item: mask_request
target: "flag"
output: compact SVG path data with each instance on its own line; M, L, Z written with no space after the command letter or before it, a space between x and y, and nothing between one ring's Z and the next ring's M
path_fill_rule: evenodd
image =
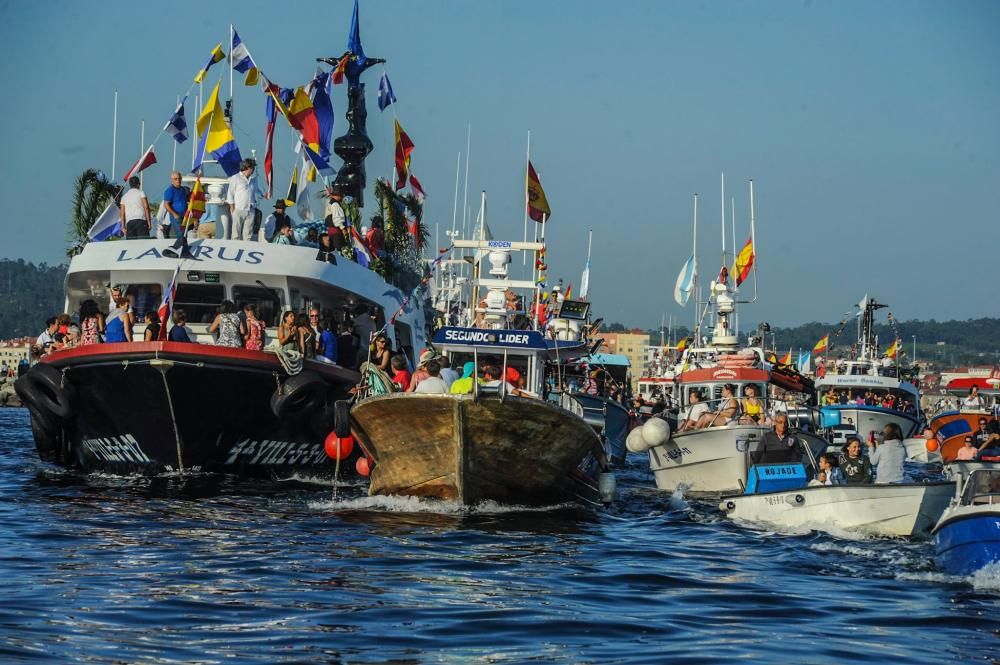
M186 120L185 118L184 105L186 101L186 97L182 100L164 128L164 131L170 134L177 143L183 143L188 137Z
M580 299L586 299L589 289L589 277L591 262L589 258L588 259L582 274L580 288Z
M334 125L334 111L330 94L330 73L322 72L313 80L312 100L318 127L318 155L328 163L331 155L331 142Z
M143 154L135 164L127 171L123 177L123 181L127 183L130 177L139 173L153 164L158 163L153 149L153 145L151 145Z
M305 150L305 154L317 169L325 175L333 175L333 170L325 159L320 156L320 127L315 108L304 88L300 87L295 90L294 95L288 107L288 118L293 127L299 131ZM332 130L332 120L330 126Z
M737 287L741 285L748 277L755 258L752 236L740 251L735 258L733 269Z
M296 212L299 218L303 221L310 221L314 219L308 187L309 181L315 181L315 169L309 162L308 158L303 151L301 163L299 167L299 171L298 188L296 194Z
M827 351L829 344L829 333L819 340L813 348L811 352L818 354Z
M277 110L273 98L268 95L266 106L266 114L267 120L265 142L264 172L266 184L266 189L265 198L270 199L273 193L273 140L276 121Z
M355 256L357 263L363 267L370 267L372 260L372 255L370 250L361 237L355 227L352 224L349 228L350 231L351 241L355 251Z
M899 339L897 338L890 347L886 350L885 355L888 358L895 358L899 350Z
M92 241L102 241L112 236L122 234L120 223L120 209L113 199L88 231L88 238Z
M244 83L248 86L254 86L258 83L259 77L259 71L249 51L244 43L240 39L234 29L230 59L233 69L245 75Z
M571 299L572 295L572 284L570 283L567 287L564 293L563 298L564 300L568 300Z
M396 190L402 189L406 184L410 161L410 156L415 146L414 145L397 120L394 120L395 140L395 163L397 175L397 181L395 185Z
M346 54L338 62L332 74L332 81L335 86L343 83L345 77L346 69L350 60L350 54Z
M182 227L187 228L194 221L200 220L206 209L206 195L199 176L196 180L190 196L186 212L182 220Z
M537 222L544 222L551 217L551 210L538 176L529 160L527 170L527 182L528 214L531 219Z
M163 341L167 339L167 333L168 323L170 319L174 301L176 294L177 284L180 267L180 262L178 262L171 281L158 308L157 313L161 325L159 331L157 341Z
M219 43L212 51L207 62L194 78L194 83L203 83L204 79L207 74L209 68L214 64L226 58L226 56L221 47L221 43Z
M239 172L239 167L241 156L233 134L225 119L221 104L217 97L221 83L215 86L197 122L197 130L199 137L199 144L193 172L199 172L202 167L206 153L210 153L223 169L227 176L232 176Z
M419 203L423 203L426 197L426 195L419 180L411 173L409 176L409 181L412 193Z
M394 95L392 87L386 72L383 73L379 81L379 85L378 89L379 93L377 102L380 111L384 111L389 105L397 101Z
M797 371L801 374L807 374L810 370L811 352L807 352L804 354L800 352L797 364Z
M415 219L411 222L404 217L404 220L408 230L413 239L414 247L417 249L421 249L423 245L420 234L421 223Z
M295 205L298 195L298 166L294 167L288 191L285 200L286 206L289 207Z
M679 352L683 352L689 345L693 340L691 337L686 337L678 342L677 349Z
M356 57L357 66L362 67L366 61L366 57L362 47L359 26L359 13L358 0L355 0L354 5L347 46L348 50Z
M792 354L791 347L787 354L782 358L778 361L779 365L790 366L792 361L791 358Z
M689 299L697 274L697 269L696 258L693 254L683 265L675 283L674 298L678 305L685 306Z

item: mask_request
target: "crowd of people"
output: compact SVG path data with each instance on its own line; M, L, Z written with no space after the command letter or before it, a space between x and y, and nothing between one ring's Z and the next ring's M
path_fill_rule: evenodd
M916 414L916 407L911 401L887 391L883 394L872 390L837 390L832 387L821 396L820 402L821 406L841 405L876 406L912 414Z

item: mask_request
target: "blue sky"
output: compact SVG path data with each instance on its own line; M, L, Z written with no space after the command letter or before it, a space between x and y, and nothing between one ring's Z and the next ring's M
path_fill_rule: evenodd
M727 197L736 197L738 244L748 236L747 180L755 182L760 299L741 316L783 325L813 320L834 321L867 291L891 304L896 317L945 319L997 315L997 250L1000 240L1000 2L529 2L398 2L362 0L362 36L367 54L383 57L400 103L381 114L374 103L379 69L367 73L370 136L377 146L367 163L370 182L392 170L392 108L416 145L412 165L428 193L425 221L451 227L456 158L472 125L469 206L487 189L490 224L497 238L521 238L526 133L532 131L532 156L554 211L548 230L550 275L579 285L588 229L595 230L591 291L596 312L610 321L653 327L664 313L689 323L694 314L672 303L673 280L691 250L691 196L700 193L699 264L705 282L720 265L719 176L726 173ZM74 176L87 167L111 170L112 99L119 90L118 178L140 154L139 122L146 119L147 141L159 131L216 42L227 41L231 21L267 76L286 87L306 83L314 71L314 58L344 52L352 2L151 3L5 2L0 7L4 36L0 73L14 99L4 105L0 194L9 204L0 256L53 263L63 260ZM236 82L236 134L241 150L263 152L263 95ZM147 171L145 189L157 200L167 182L173 143L164 135L156 145L160 163ZM276 138L276 188L285 188L293 162L291 131L286 128ZM336 136L344 131L345 88L335 89ZM179 149L179 165L190 164L190 142ZM207 77L213 84L225 70L222 62Z

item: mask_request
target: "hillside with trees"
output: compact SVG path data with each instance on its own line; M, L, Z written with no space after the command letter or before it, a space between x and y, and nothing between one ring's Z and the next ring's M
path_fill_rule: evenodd
M37 265L23 260L0 259L0 340L26 336L37 336L44 327L45 320L49 317L62 312L64 305L63 285L66 274L66 266L50 266L44 263Z

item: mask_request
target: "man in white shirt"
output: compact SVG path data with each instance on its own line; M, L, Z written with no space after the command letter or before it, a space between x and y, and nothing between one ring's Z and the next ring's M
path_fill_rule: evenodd
M702 402L700 393L696 391L692 391L689 396L689 400L691 405L685 412L682 423L679 428L678 432L693 428L701 416L709 412L708 406Z
M43 355L49 352L51 346L54 342L54 336L59 327L57 317L50 317L46 322L46 329L40 334L36 340L34 351L36 355Z
M125 233L125 239L138 239L149 238L151 227L151 217L146 195L140 188L140 178L132 175L129 179L130 190L121 197L120 210L120 220Z
M227 198L232 224L231 231L232 239L247 240L257 240L253 236L253 229L256 212L256 188L255 181L251 178L255 169L255 162L251 159L244 159L241 163L240 172L230 177ZM230 230L224 228L222 237L229 240Z
M413 392L417 393L444 394L450 392L445 382L440 376L441 366L437 360L431 360L426 363L425 368L429 376L421 380Z

